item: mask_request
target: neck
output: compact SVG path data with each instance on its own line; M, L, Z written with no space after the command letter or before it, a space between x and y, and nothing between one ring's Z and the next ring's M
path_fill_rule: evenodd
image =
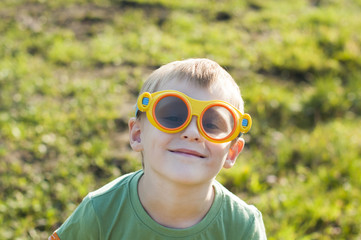
M148 214L157 222L165 227L176 228L186 228L195 225L203 219L212 205L214 198L214 191L212 185L212 181L197 185L184 185L166 181L152 177L151 179L146 173L141 178L138 185L138 193L141 203Z

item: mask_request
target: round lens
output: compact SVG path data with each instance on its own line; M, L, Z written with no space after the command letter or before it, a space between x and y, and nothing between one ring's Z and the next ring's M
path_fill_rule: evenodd
M181 99L177 97L173 96L167 96L161 99L160 99L156 105L154 113L155 113L155 117L158 123L159 124L163 127L169 129L175 129L180 127L186 122L188 115L188 109L186 103Z
M202 126L206 134L210 137L216 139L221 139L225 138L231 134L233 130L234 126L234 119L232 114L227 108L220 106L214 106L207 109L202 118Z

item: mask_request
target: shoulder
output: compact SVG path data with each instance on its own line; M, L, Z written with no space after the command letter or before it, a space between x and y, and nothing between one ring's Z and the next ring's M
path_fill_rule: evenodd
M72 238L81 239L86 239L84 238L93 239L88 237L92 236L97 237L99 234L99 222L94 211L94 209L88 196L86 196L80 204L67 220L57 229L55 235L55 239L59 238L60 239L68 239Z
M108 195L112 194L118 190L120 190L124 188L128 188L128 184L132 177L141 172L139 170L138 172L128 173L130 174L123 175L110 182L102 187L94 191L89 193L88 196L91 199L93 199L105 197Z
M255 217L257 217L261 215L260 211L254 206L248 204L237 196L231 192L222 185L216 181L215 186L218 190L222 196L223 200L223 208L227 209L236 214L237 215L241 214L245 219L250 220Z
M228 190L223 186L216 181L215 186L221 194L223 199L222 204L222 214L223 218L222 220L226 225L231 226L244 238L241 239L266 239L266 237L264 225L261 212L254 206L248 204L237 196Z
M124 175L116 179L95 191L89 193L83 200L77 208L72 214L56 232L59 236L60 239L74 238L79 239L96 239L102 231L105 225L109 225L115 221L118 206L127 202L129 185L130 180L142 172L140 171Z
M124 209L130 209L130 188L137 185L129 183L133 181L131 180L139 178L143 171L139 171L124 175L116 179L97 190L88 194L88 198L93 208L96 215L102 222L107 219L116 218L116 214L119 210L120 205Z

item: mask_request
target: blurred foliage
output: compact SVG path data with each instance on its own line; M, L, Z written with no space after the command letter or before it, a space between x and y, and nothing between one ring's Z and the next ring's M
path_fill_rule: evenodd
M245 107L255 120L252 131L245 136L247 144L235 167L221 172L217 179L247 202L256 205L263 214L269 239L361 239L361 186L359 174L361 170L361 117L361 49L360 20L361 0L329 0L261 1L257 0L201 1L140 0L136 1L110 0L69 0L57 1L35 0L5 0L0 2L0 129L0 239L46 239L71 213L86 194L120 175L141 168L140 156L133 153L128 146L127 121L132 114L136 96L143 81L152 70L167 62L193 57L206 57L217 61L229 71L239 84L246 103Z

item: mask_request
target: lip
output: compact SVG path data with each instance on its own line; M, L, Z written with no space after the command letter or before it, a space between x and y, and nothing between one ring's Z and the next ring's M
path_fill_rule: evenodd
M199 152L194 150L181 148L182 149L170 149L169 151L174 153L187 155L192 156L194 156L200 158L204 158L207 156Z

